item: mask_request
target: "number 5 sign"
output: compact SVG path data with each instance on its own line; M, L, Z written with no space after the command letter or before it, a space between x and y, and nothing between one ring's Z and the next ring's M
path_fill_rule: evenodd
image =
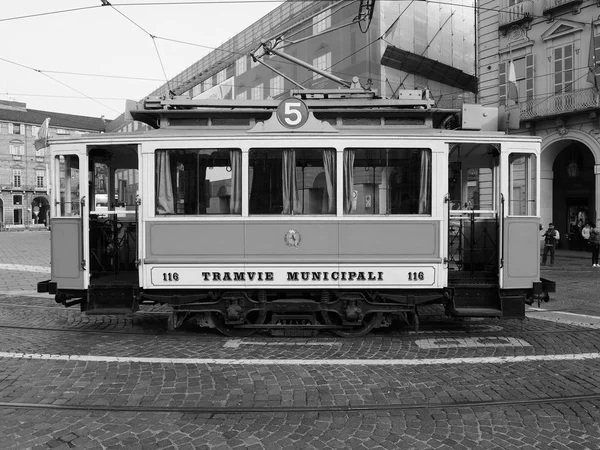
M298 128L305 124L309 116L309 112L305 103L298 99L292 98L288 98L281 102L277 108L276 115L280 123L287 128Z

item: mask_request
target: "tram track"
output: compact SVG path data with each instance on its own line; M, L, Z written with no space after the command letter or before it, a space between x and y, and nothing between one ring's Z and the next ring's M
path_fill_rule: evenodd
M92 412L162 413L207 414L282 413L336 412L340 413L368 411L400 411L424 409L428 410L483 407L522 406L541 404L548 404L580 402L586 402L600 400L600 392L580 395L544 397L527 399L485 400L479 401L467 401L448 403L430 403L426 402L407 404L398 403L390 404L337 405L283 406L217 406L213 405L199 406L140 406L118 405L49 404L43 403L6 402L0 401L0 408L14 408L36 410L72 410Z

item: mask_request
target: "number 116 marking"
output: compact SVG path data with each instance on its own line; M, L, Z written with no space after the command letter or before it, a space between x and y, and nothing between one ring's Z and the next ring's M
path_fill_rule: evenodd
M411 281L424 281L425 279L425 277L424 272L420 271L422 272L408 272L408 280Z

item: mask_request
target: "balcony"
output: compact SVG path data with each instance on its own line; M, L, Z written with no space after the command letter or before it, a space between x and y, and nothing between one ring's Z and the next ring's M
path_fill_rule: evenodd
M507 27L524 23L530 23L533 19L533 0L526 0L509 6L503 6L499 12L499 18L498 29L506 31ZM503 0L501 4L505 4L506 0Z
M525 121L536 120L572 113L582 112L598 108L600 108L600 95L595 88L587 88L585 89L553 95L543 100L537 99L530 100L519 105L520 109L520 120Z
M573 15L579 13L580 7L584 0L544 0L543 14L549 16L550 21L552 19L552 15L558 10L563 9L572 8Z

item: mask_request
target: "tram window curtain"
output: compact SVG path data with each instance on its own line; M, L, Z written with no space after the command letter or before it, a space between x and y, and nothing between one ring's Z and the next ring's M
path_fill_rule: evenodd
M170 156L167 151L159 151L156 156L156 210L157 214L174 214L175 210L174 197L171 171Z
M325 177L325 191L323 197L323 201L322 214L335 214L335 203L336 195L335 197L336 187L335 182L336 178L335 165L335 156L336 158L335 150L331 149L323 149L323 165Z
M419 205L419 214L431 214L431 156L430 151L424 149L421 153L420 182Z
M297 214L301 213L301 208L298 195L296 172L296 154L294 149L284 149L282 153L282 178L283 214Z
M230 214L241 214L242 206L241 204L242 200L242 156L240 151L229 150L231 174L232 174L231 182L230 205Z
M354 177L354 167L355 151L351 149L344 151L344 165L343 170L344 192L344 213L349 215L352 211L353 201Z

